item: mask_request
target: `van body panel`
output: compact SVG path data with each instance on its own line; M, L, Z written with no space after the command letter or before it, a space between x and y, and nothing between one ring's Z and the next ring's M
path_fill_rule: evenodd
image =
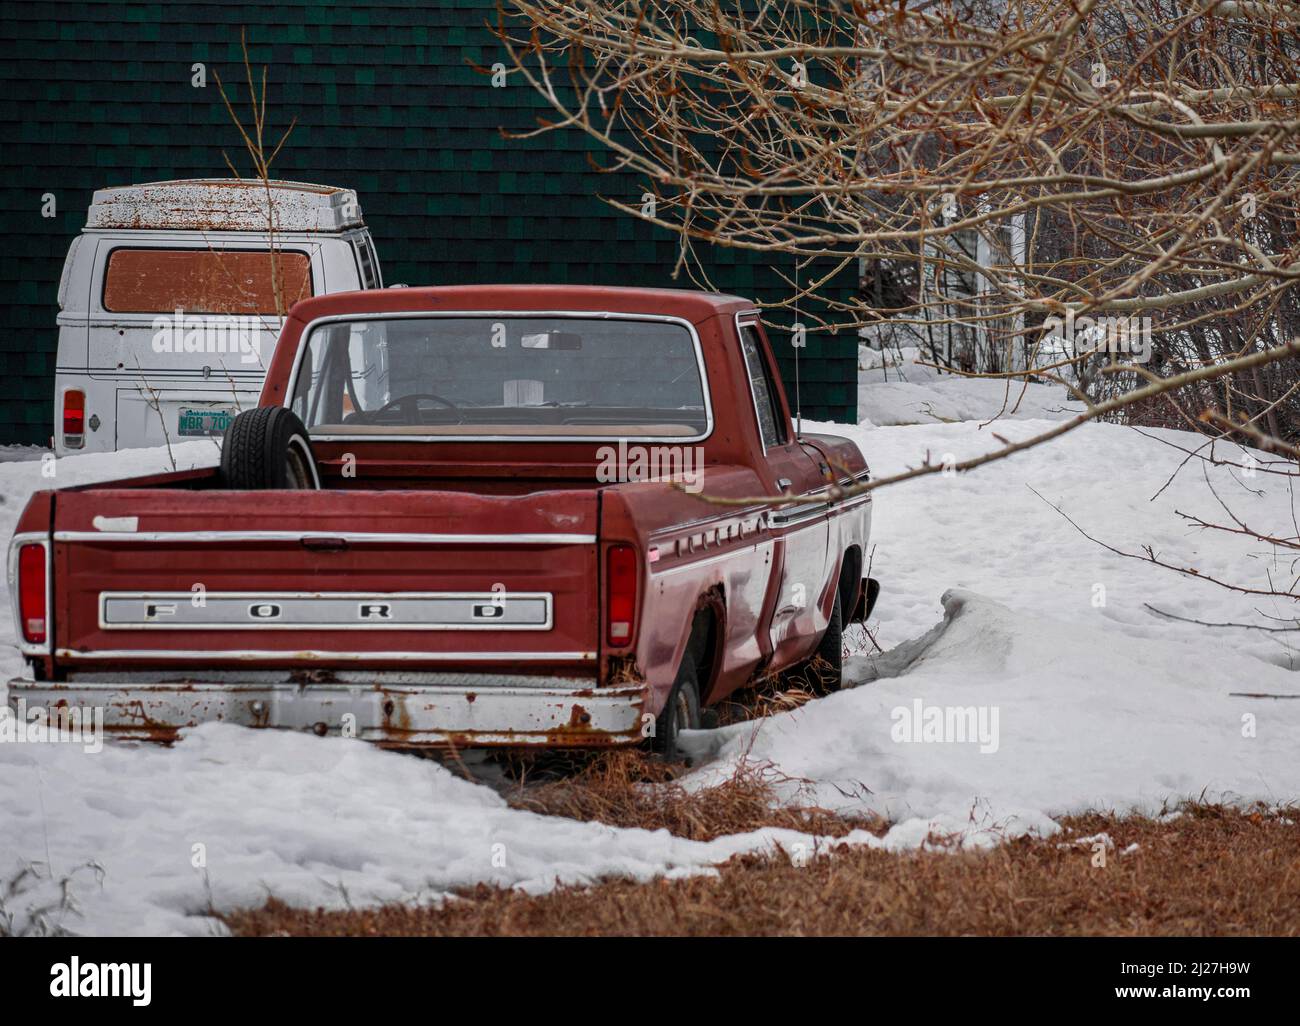
M53 447L58 455L160 445L214 434L234 413L256 406L283 320L257 303L256 261L217 262L209 273L228 273L231 280L214 281L213 294L222 296L198 311L137 309L150 292L150 281L131 281L129 311L106 309L105 292L113 253L126 249L209 251L218 254L268 251L270 236L258 226L258 209L265 210L264 187L219 181L161 183L97 191L84 230L71 244L60 283L59 344L56 365ZM381 285L377 259L353 192L332 187L272 182L279 231L274 234L275 250L304 255L310 277L302 298ZM64 401L69 389L85 393L85 429L78 447L66 446L62 431ZM158 304L172 293L194 295L194 284L165 278L166 259L155 260ZM359 247L367 247L374 266L366 269L356 255ZM233 295L243 297L245 309L224 309Z

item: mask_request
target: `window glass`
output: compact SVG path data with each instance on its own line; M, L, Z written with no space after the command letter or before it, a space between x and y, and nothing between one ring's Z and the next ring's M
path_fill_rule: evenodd
M273 286L272 256L269 250L116 248L109 256L103 292L103 307L106 311L128 313L169 313L179 309L187 313L276 314ZM275 260L282 285L285 310L312 293L309 256L299 251L276 251Z
M320 325L308 337L295 388L294 408L313 434L356 436L384 434L490 436L701 437L709 430L704 389L694 338L684 326L673 323L610 318L453 316L368 319Z
M366 289L371 289L379 287L373 254L367 241L363 239L354 240L354 247L357 254L361 275L361 288Z
M785 438L776 390L761 350L761 341L755 328L749 324L740 328L741 341L762 439L765 448L785 443Z

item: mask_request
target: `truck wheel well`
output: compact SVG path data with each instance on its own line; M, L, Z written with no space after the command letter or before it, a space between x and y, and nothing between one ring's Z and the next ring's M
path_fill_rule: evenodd
M862 585L862 554L859 546L853 545L846 550L842 561L838 584L840 591L841 606L846 622L855 609Z
M705 704L715 678L717 658L720 651L718 634L721 617L720 610L725 608L721 594L715 589L701 596L693 617L691 631L683 657L693 661L697 671L697 681L701 706Z

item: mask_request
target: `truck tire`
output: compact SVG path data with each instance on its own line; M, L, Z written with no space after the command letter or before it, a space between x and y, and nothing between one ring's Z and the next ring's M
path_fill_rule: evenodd
M657 753L666 761L675 761L678 756L678 735L681 729L700 729L700 707L696 666L688 647L667 702L655 722L655 732L652 742L652 750Z
M842 683L843 661L843 614L840 590L837 586L828 626L811 661L808 665L806 676L814 694L820 697L839 691Z
M306 428L293 412L283 407L259 407L237 414L224 435L219 473L224 487L237 490L259 490L272 489L315 490L321 488L314 455Z

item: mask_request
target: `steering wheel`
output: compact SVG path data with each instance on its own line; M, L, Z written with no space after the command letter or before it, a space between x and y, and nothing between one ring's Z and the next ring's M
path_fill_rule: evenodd
M413 424L418 423L418 403L422 400L430 400L438 403L457 412L458 416L458 423L464 423L463 412L459 406L445 397L432 393L411 393L391 400L381 407L366 414L367 419L380 417L385 413L396 408L402 413L407 422Z

